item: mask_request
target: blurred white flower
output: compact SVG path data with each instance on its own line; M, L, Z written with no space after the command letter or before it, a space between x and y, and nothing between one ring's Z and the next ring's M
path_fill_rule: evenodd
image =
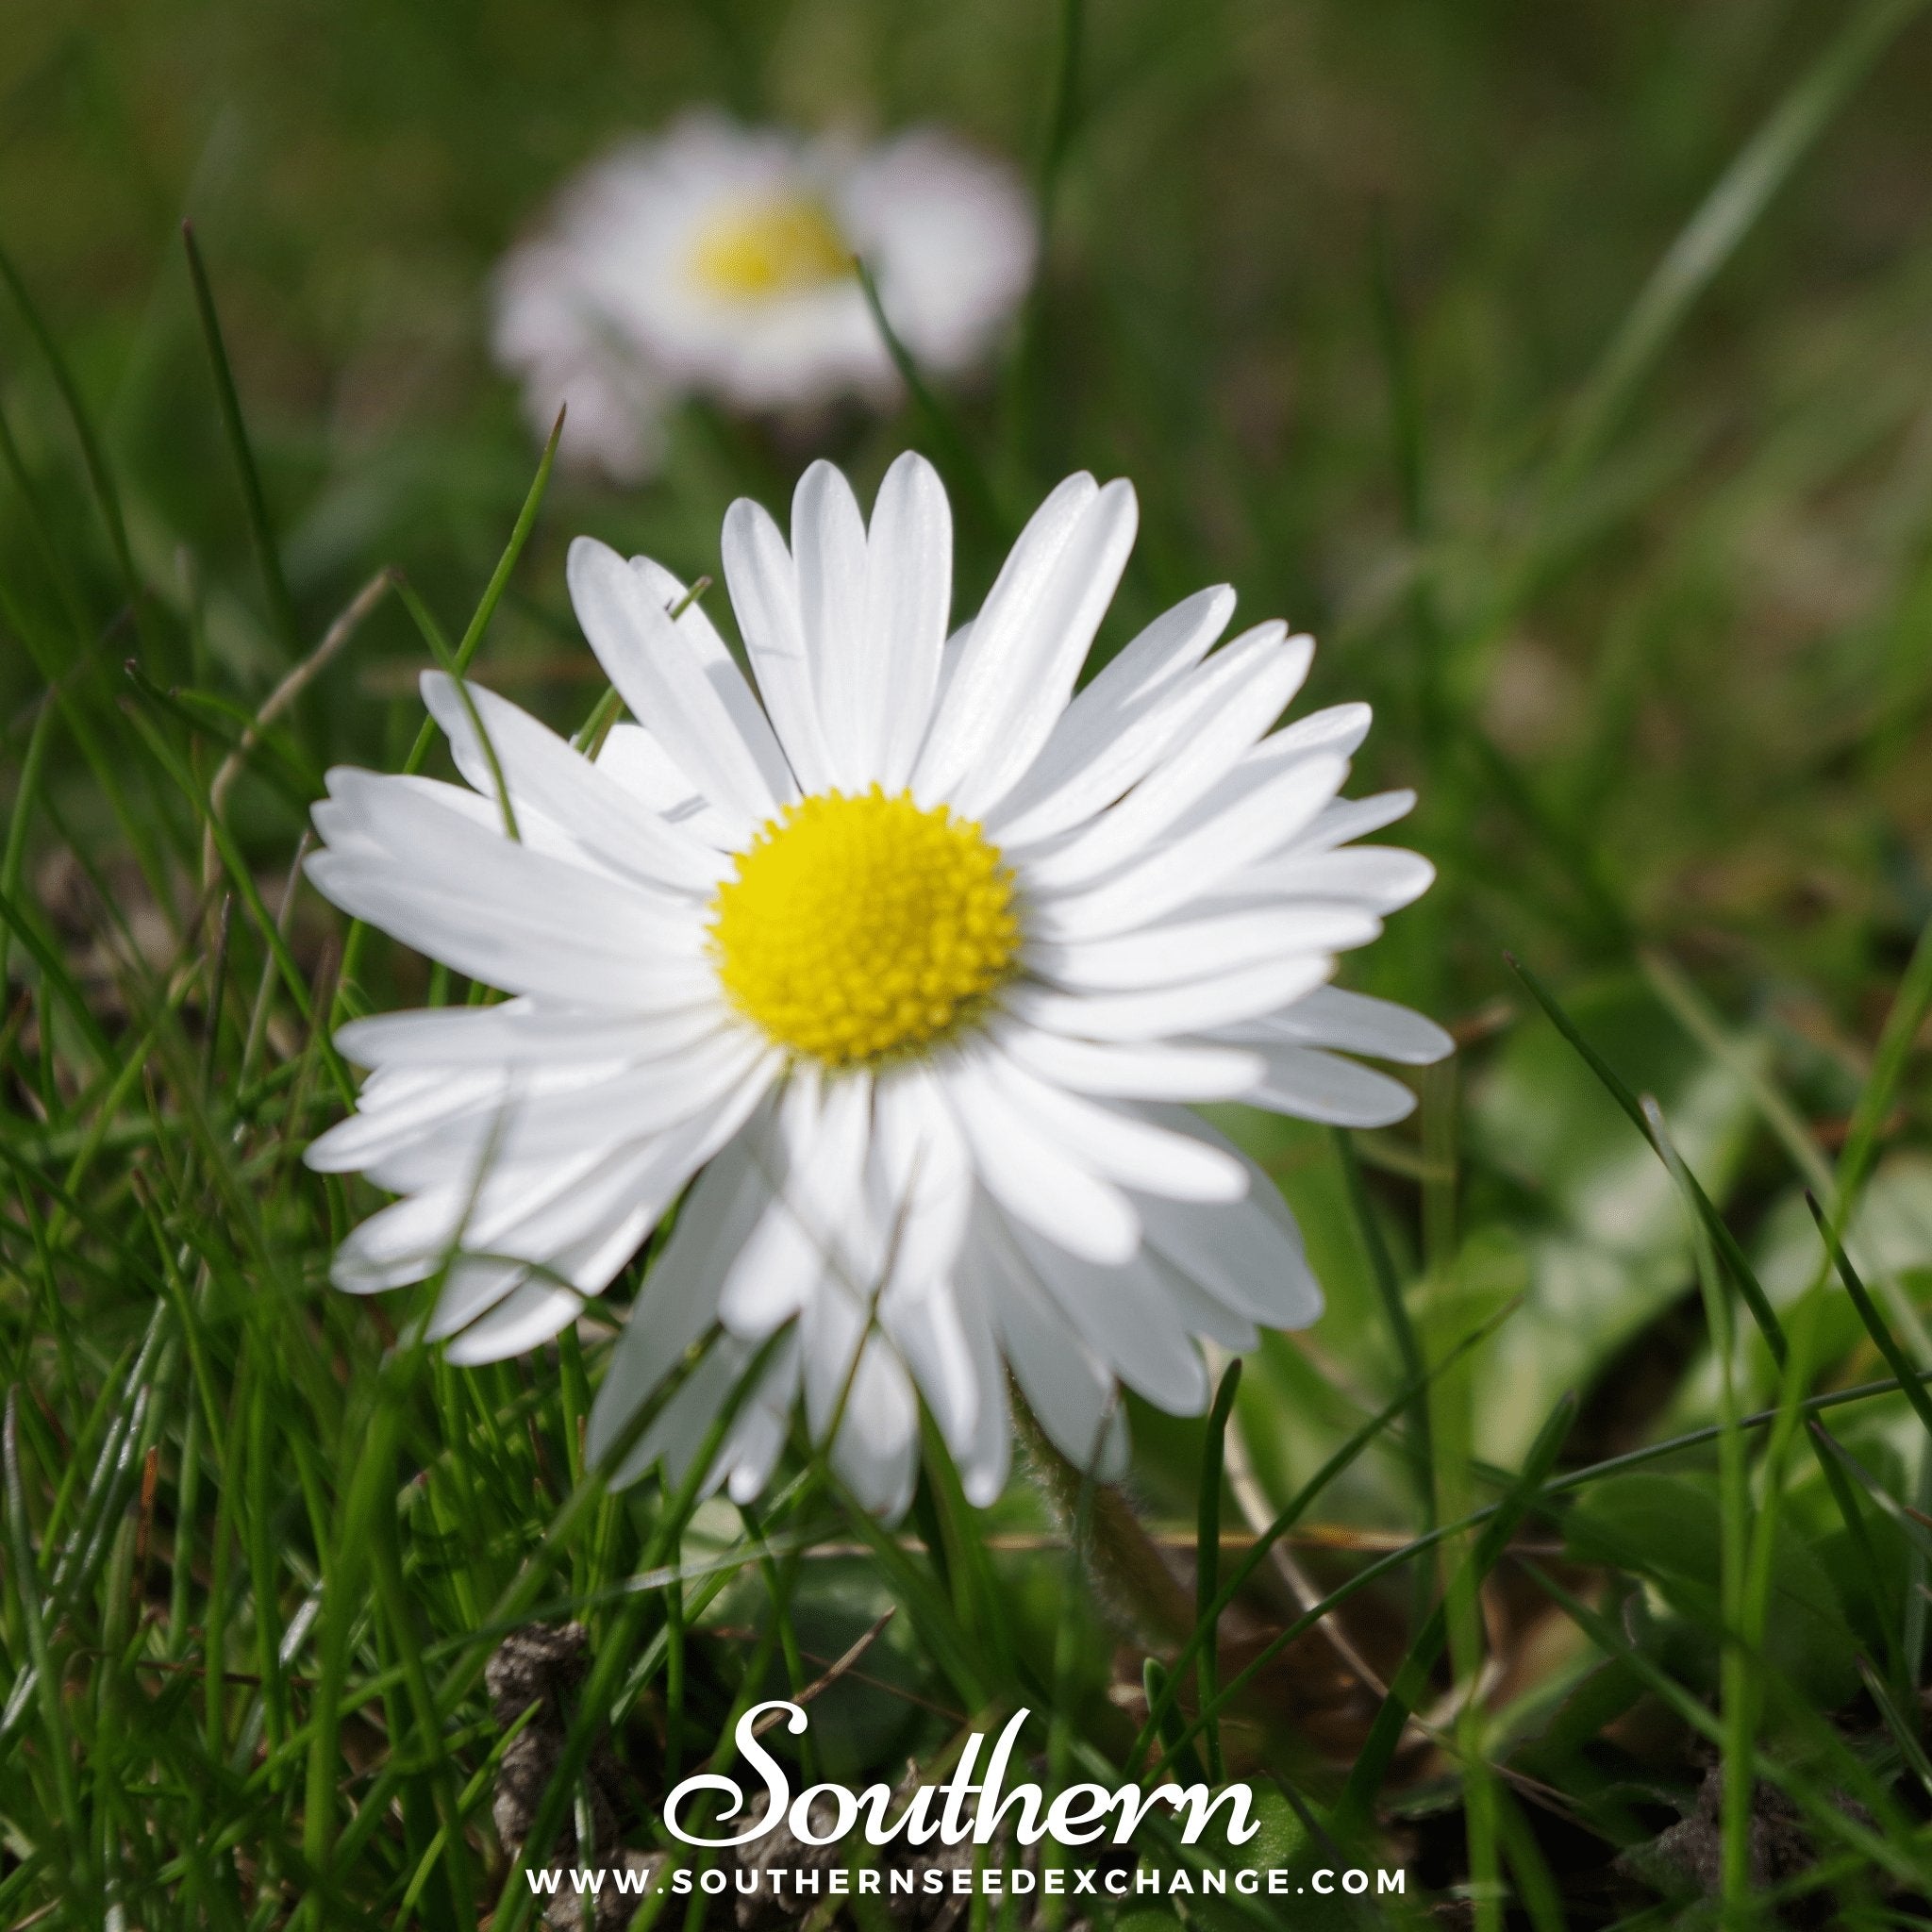
M1012 169L935 130L916 130L875 144L744 129L712 113L691 113L656 139L630 142L589 168L562 196L546 229L511 251L497 275L494 346L500 361L523 377L529 420L546 433L560 403L571 407L563 452L628 480L650 473L660 454L662 409L676 392L700 390L751 410L821 402L846 393L891 394L896 376L852 264L864 259L894 330L922 366L955 373L982 357L1026 291L1036 253L1035 217Z
M1076 1462L1117 1472L1125 1450L1115 1377L1171 1412L1199 1412L1209 1394L1198 1337L1238 1351L1320 1310L1295 1224L1272 1182L1185 1106L1230 1098L1318 1121L1374 1126L1408 1111L1409 1090L1333 1050L1422 1063L1449 1051L1441 1030L1404 1008L1327 987L1338 950L1363 944L1432 877L1416 854L1350 842L1403 815L1413 796L1337 797L1370 712L1348 704L1274 728L1308 670L1312 642L1269 621L1219 646L1235 597L1205 590L1156 620L1075 696L1074 683L1136 535L1132 488L1072 476L1035 513L974 620L949 638L951 521L935 472L909 455L887 475L868 526L842 475L820 462L799 483L789 546L762 508L740 500L724 520L724 566L757 688L668 572L580 538L568 570L578 619L630 712L592 760L498 695L430 674L424 691L469 785L333 771L308 876L342 908L511 997L505 1004L371 1017L343 1029L341 1050L371 1069L358 1112L310 1147L311 1166L361 1172L404 1197L354 1230L333 1265L339 1287L373 1292L447 1272L431 1326L456 1361L488 1361L543 1342L606 1288L695 1175L668 1242L648 1272L594 1406L589 1448L601 1456L706 1336L718 1339L647 1427L622 1473L685 1468L760 1343L784 1330L711 1474L748 1498L770 1477L795 1398L853 1491L886 1515L910 1499L922 1394L977 1502L997 1494L1008 1467L1008 1365L1050 1437Z

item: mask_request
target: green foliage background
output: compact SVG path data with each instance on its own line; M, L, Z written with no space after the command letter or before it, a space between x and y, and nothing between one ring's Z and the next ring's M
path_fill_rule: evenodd
M1025 1702L1055 1776L1138 1774L1160 1754L1267 1779L1278 1856L1407 1862L1409 1918L1434 1901L1484 1925L1823 1909L1874 1925L1924 1910L1927 1422L1897 1392L1831 1407L1820 1441L1795 1405L1931 1365L1932 1195L1924 1055L1932 908L1932 32L1912 0L1196 4L341 4L69 0L8 15L0 56L0 777L6 1012L0 1014L0 1378L9 1388L0 1627L0 1924L193 1925L523 1924L530 1903L488 1815L497 1730L479 1685L490 1646L529 1617L583 1616L596 1658L578 1756L608 1718L646 1793L708 1753L739 1701L812 1679L886 1608L896 1617L816 1717L833 1775L881 1775ZM1241 1378L1224 1486L1212 1431L1139 1411L1132 1507L1106 1508L1049 1467L980 1519L935 1463L906 1540L855 1519L807 1457L765 1517L596 1485L575 1439L600 1348L467 1374L392 1342L408 1318L328 1294L328 1249L370 1199L307 1177L295 1157L344 1100L319 1019L336 995L339 924L283 882L325 764L399 764L416 737L422 640L391 594L246 761L202 891L209 781L273 689L382 569L400 567L452 637L469 624L529 492L537 453L484 348L490 267L577 163L693 101L811 126L945 121L1027 169L1049 224L1041 287L999 366L924 411L761 425L687 407L662 480L623 495L558 473L488 625L478 674L566 727L598 698L561 591L561 546L581 528L701 573L733 495L779 503L815 453L871 483L908 441L932 447L963 504L962 608L1035 497L1072 467L1134 477L1144 535L1101 647L1214 579L1322 638L1309 700L1375 701L1357 789L1413 782L1440 884L1349 974L1455 1024L1464 1047L1404 1130L1354 1137L1233 1116L1301 1214L1332 1306L1308 1337L1271 1338ZM1199 1552L1241 1563L1242 1513L1290 1510L1309 1593L1333 1593L1374 1683L1303 1633L1200 1724ZM1221 1685L1310 1620L1265 1555L1222 1623ZM1689 1173L1674 1174L1503 957L1509 949L1630 1094L1654 1096ZM1706 1786L1720 1901L1653 1848ZM385 944L361 955L353 1002L444 997L450 990ZM1109 1587L1165 1544L1185 1615ZM192 217L225 345L212 360L176 225ZM1808 1186L1872 1288L1864 1313L1828 1271ZM218 383L233 380L263 507L258 525ZM1795 1869L1763 1864L1779 1804L1807 1835Z

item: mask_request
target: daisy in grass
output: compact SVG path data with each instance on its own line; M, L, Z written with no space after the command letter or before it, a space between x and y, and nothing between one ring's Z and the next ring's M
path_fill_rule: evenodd
M529 420L546 433L560 403L571 408L563 452L628 480L649 474L661 455L663 408L678 391L701 391L750 410L816 404L848 393L891 394L897 378L853 265L864 259L894 330L922 366L947 374L974 363L1018 305L1030 279L1036 249L1034 214L1012 170L934 130L917 130L874 145L744 129L712 113L688 114L659 138L629 143L591 167L565 193L546 230L511 252L497 276L494 344L500 361L524 376Z
M1322 1306L1293 1220L1271 1181L1188 1106L1230 1099L1321 1122L1379 1126L1409 1111L1410 1091L1344 1054L1425 1063L1450 1050L1445 1033L1407 1009L1329 987L1339 951L1366 943L1432 876L1416 854L1352 842L1402 816L1412 794L1339 797L1370 712L1348 704L1274 727L1308 671L1312 642L1270 621L1219 644L1236 599L1207 589L1157 619L1075 695L1074 683L1135 539L1133 489L1073 475L1032 516L977 615L950 636L951 516L935 471L908 454L888 472L868 523L842 475L819 462L797 486L789 541L757 503L738 501L724 523L723 563L753 678L668 571L578 539L568 577L583 630L636 722L616 724L593 760L503 698L429 673L423 688L467 785L335 770L308 876L332 901L436 959L511 995L500 1005L368 1017L338 1036L344 1055L372 1070L357 1112L309 1148L311 1167L359 1172L403 1197L356 1228L334 1260L338 1286L367 1293L446 1273L430 1328L466 1364L534 1348L577 1316L683 1195L614 1351L590 1423L590 1453L603 1455L705 1343L621 1469L684 1471L759 1345L783 1329L708 1475L747 1499L766 1485L800 1397L809 1431L865 1506L891 1516L912 1493L922 1397L979 1503L1003 1487L1010 1446L1007 1371L1067 1457L1112 1474L1126 1454L1116 1380L1171 1412L1199 1412L1210 1393L1198 1339L1246 1351L1260 1325L1305 1325Z

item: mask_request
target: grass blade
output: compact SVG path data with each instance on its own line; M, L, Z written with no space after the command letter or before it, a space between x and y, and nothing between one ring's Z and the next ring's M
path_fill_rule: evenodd
M5 1508L8 1552L15 1596L25 1629L43 1732L45 1753L51 1767L70 1859L79 1859L86 1838L75 1778L73 1748L60 1679L52 1656L42 1601L20 1461L18 1436L18 1387L8 1391L0 1441L0 1460L4 1460Z
M437 661L452 682L487 761L506 837L512 842L521 842L520 829L501 762L456 658L436 621L408 580L399 575L394 579L397 593Z
M1554 493L1567 491L1595 460L1620 426L1637 392L1689 314L1812 149L1888 45L1923 9L1924 0L1867 0L1850 18L1733 159L1665 253L1574 401L1567 432L1552 466Z
M1409 1720L1426 1690L1430 1674L1449 1638L1449 1600L1446 1594L1409 1646L1332 1813L1332 1827L1344 1845L1355 1842L1367 1828L1376 1798ZM1565 1392L1546 1419L1507 1494L1488 1514L1462 1571L1472 1594L1498 1561L1518 1526L1544 1498L1549 1474L1574 1422L1577 1405L1574 1392Z
M1932 1438L1932 1399L1918 1371L1889 1328L1814 1195L1807 1190L1805 1198L1833 1263L1858 1315L1882 1357L1898 1377L1900 1387L1928 1434Z
M538 468L508 539L469 625L451 657L455 672L460 678L473 660L533 527L548 488L567 412L560 408L540 458ZM356 999L356 971L369 928L359 920L351 924L346 936L330 1018L330 1031L347 1017ZM435 722L425 717L402 769L408 774L419 774L436 736Z
M1681 1171L1700 1223L1723 1258L1779 1368L1788 1359L1789 1344L1781 1324L1733 1233L1688 1167ZM1539 976L1515 955L1506 952L1504 957L1557 1030L1578 1054L1668 1168L1672 1158L1659 1144L1639 1099L1596 1051Z
M1755 1779L1752 1772L1758 1701L1751 1642L1753 1619L1748 1617L1751 1501L1743 1436L1738 1425L1733 1324L1698 1204L1699 1194L1671 1138L1657 1102L1646 1097L1642 1105L1652 1141L1664 1159L1683 1205L1719 1377L1720 1605L1723 1629L1720 1667L1721 1759L1724 1776L1721 1820L1721 1891L1724 1923L1742 1922L1751 1891ZM1773 1442L1788 1430L1791 1407L1782 1402ZM1764 1534L1767 1581L1770 1526Z
M52 375L80 448L91 487L105 527L136 626L140 629L143 594L129 549L125 518L117 490L88 411L70 369L8 253L0 246L0 280L6 283Z
M1213 1606L1219 1584L1220 1526L1225 1436L1241 1380L1241 1365L1238 1358L1230 1363L1221 1378L1204 1435L1197 1521L1196 1554L1197 1623L1203 1632L1196 1671L1201 1704L1205 1707L1213 1703L1218 1681L1219 1649L1218 1616ZM1218 1787L1225 1776L1218 1718L1208 1720L1204 1739L1209 1782Z
M1403 1418L1425 1528L1435 1519L1434 1455L1424 1357L1369 1194L1355 1141L1347 1129L1332 1128L1330 1134L1342 1173L1349 1205L1404 1375L1419 1392Z
M192 223L183 221L181 231L195 303L214 380L222 422L242 487L246 519L273 623L292 657L302 656L302 636L271 522L258 467L247 432L210 286Z
M889 356L925 424L936 458L955 487L964 494L970 511L989 535L999 536L1008 528L983 468L951 413L941 401L885 313L873 273L863 259L855 258L855 266L872 318Z

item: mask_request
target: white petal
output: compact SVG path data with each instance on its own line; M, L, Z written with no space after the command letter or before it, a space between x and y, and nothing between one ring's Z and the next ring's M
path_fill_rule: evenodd
M984 356L994 336L1019 305L1030 284L1038 237L1031 199L1014 170L934 128L914 128L858 153L840 187L836 212L858 253L879 266L881 301L894 329L923 367L942 372L959 371Z
M1043 899L1035 913L1035 929L1041 937L1064 940L1105 937L1148 924L1218 887L1246 865L1287 843L1333 795L1345 777L1347 767L1343 759L1317 755L1272 774L1184 835L1091 891L1073 896Z
M747 841L758 825L774 816L791 790L791 775L767 726L759 741L749 741L695 643L645 590L642 579L607 546L581 536L571 544L566 574L578 620L608 674L639 721L650 728L717 811L736 841Z
M1265 632L1229 644L1189 680L1182 741L1124 799L1090 823L1062 847L1028 859L1025 875L1032 890L1062 891L1078 889L1141 855L1224 778L1277 718L1305 673L1306 663Z
M644 807L675 827L707 845L722 849L730 845L722 823L683 771L645 727L625 718L612 724L595 760L597 767Z
M410 1070L378 1074L364 1083L357 1111L328 1129L305 1150L304 1163L316 1173L359 1172L367 1160L507 1091L507 1078L492 1068L454 1074Z
M728 1492L736 1503L751 1502L767 1485L787 1439L791 1412L798 1392L800 1347L794 1331L778 1343L773 1359L741 1408L719 1451L717 1465L709 1480L715 1484L720 1474L728 1472Z
M897 1521L910 1504L917 1475L918 1407L909 1378L895 1354L875 1335L866 1345L831 1451L833 1466L867 1512L887 1522Z
M1255 1180L1245 1200L1227 1208L1206 1208L1193 1204L1148 1200L1144 1208L1148 1245L1224 1306L1266 1326L1295 1329L1311 1324L1320 1314L1324 1299L1309 1269L1299 1234L1273 1182L1262 1176Z
M911 1446L917 1425L917 1407L908 1377L891 1347L871 1321L871 1308L837 1290L815 1296L803 1309L800 1324L807 1419L815 1440L824 1441L836 1417L835 1458L870 1509L880 1510L889 1505L899 1469Z
M800 787L808 793L824 791L831 785L832 759L821 726L801 620L797 578L792 558L770 514L750 499L738 499L727 511L723 531L723 561L733 605L762 698Z
M528 1262L505 1257L461 1255L452 1259L425 1333L431 1341L446 1340L471 1325L514 1292L531 1283L532 1272Z
M831 782L847 791L862 790L874 774L877 745L865 688L870 668L866 660L867 550L865 523L848 482L833 465L822 459L809 464L796 487L792 510L792 547L802 632L822 735L831 756Z
M1246 1190L1248 1174L1238 1160L1190 1137L1178 1136L1139 1118L1123 1105L1096 1103L1056 1088L1028 1074L1004 1055L989 1049L983 1063L1008 1101L1080 1164L1120 1185L1177 1198L1216 1201L1237 1200Z
M537 870L554 863L532 855L532 867L511 865L492 857L468 875L438 873L449 891L417 882L421 868L387 861L375 866L325 851L308 858L304 872L319 891L341 908L424 954L492 987L509 991L650 1011L687 1007L716 998L715 974L700 956L682 960L651 958L666 932L643 908L621 904L621 889L579 875L575 879ZM504 883L512 876L528 890L520 900ZM605 902L593 915L587 909L600 889Z
M868 719L862 738L873 758L864 777L877 780L890 795L906 789L930 724L949 620L952 588L952 521L943 487L930 462L909 451L893 462L879 489L869 534L867 592L864 630L867 675L859 694Z
M766 1175L772 1195L764 1214L728 1270L719 1301L723 1319L739 1335L760 1335L800 1308L824 1275L844 1270L847 1232L861 1196L870 1136L871 1075L858 1072L828 1078L795 1069L778 1101L774 1134L759 1143L759 1156L771 1163ZM878 1283L847 1284L869 1297Z
M730 1337L720 1334L651 1423L631 1451L610 1476L609 1487L618 1490L639 1480L662 1461L668 1486L679 1485L747 1366L750 1352ZM609 1441L591 1452L587 1444L587 1458L593 1466L604 1458L624 1432L620 1426L610 1431ZM711 1489L724 1478L729 1458L722 1452L705 1488Z
M352 1063L374 1068L463 1068L551 1067L562 1062L617 1063L676 1052L718 1030L724 1014L716 1002L645 1016L601 1008L536 1004L520 998L492 1006L397 1011L350 1022L334 1035L338 1051Z
M1028 522L972 627L915 773L914 791L923 804L947 799L964 816L974 819L998 802L1032 763L1060 714L1130 551L1139 514L1130 486L1119 481L1098 490L1083 473L1060 485Z
M1291 853L1261 862L1242 882L1259 891L1359 902L1378 912L1393 911L1420 898L1436 877L1434 866L1423 856L1401 848L1348 846L1338 850L1310 854Z
M513 1357L547 1341L578 1314L582 1302L574 1292L539 1280L530 1280L446 1345L446 1357L457 1366L472 1366Z
M1188 1108L1152 1104L1141 1110L1172 1131L1191 1136L1240 1159L1249 1172L1251 1186L1241 1201L1224 1208L1146 1198L1143 1205L1148 1225L1158 1230L1149 1244L1205 1291L1236 1310L1270 1326L1299 1327L1315 1320L1324 1305L1321 1291L1307 1266L1298 1223L1272 1177L1219 1131Z
M1294 841L1293 848L1297 853L1329 849L1377 831L1407 815L1417 801L1413 790L1397 790L1355 800L1337 800L1324 808Z
M1251 886L1255 869L1249 868L1214 892L1202 895L1189 904L1182 918L1189 923L1252 915L1259 905L1293 920L1297 953L1330 953L1368 944L1383 932L1383 920L1359 905L1311 899L1296 899L1269 905L1269 896ZM1112 941L1092 941L1097 946Z
M1261 907L1152 926L1107 939L1061 943L1040 941L1027 945L1024 961L1039 975L1069 990L1127 991L1224 976L1229 973L1318 949L1363 942L1381 929L1373 915L1356 914L1336 938L1336 921L1313 935L1296 909Z
M465 1185L482 1165L552 1158L674 1131L691 1132L698 1117L735 1104L747 1108L771 1082L777 1063L773 1051L749 1035L726 1035L659 1061L643 1062L591 1082L495 1096L468 1108L428 1132L365 1162L364 1171L379 1184L403 1191L441 1184Z
M490 1167L468 1188L434 1188L374 1218L359 1250L338 1257L338 1270L353 1261L375 1271L386 1265L393 1282L417 1278L439 1268L458 1238L464 1248L452 1261L427 1333L436 1341L465 1327L525 1277L574 1291L580 1300L604 1291L690 1177L737 1131L749 1107L742 1092L728 1096L675 1136L594 1157L588 1168L582 1160ZM383 1263L382 1250L400 1251L428 1236L420 1253Z
M708 895L726 870L717 853L641 806L610 777L535 718L484 687L471 683L466 688L519 821L533 811L547 818L602 863L663 889ZM441 672L425 672L421 683L425 703L448 738L458 769L479 795L495 800L495 775L456 682Z
M1392 1002L1326 986L1315 991L1284 1010L1227 1030L1230 1038L1335 1048L1410 1064L1430 1064L1449 1056L1456 1045L1450 1035L1428 1018Z
M915 773L914 790L923 804L948 796L979 758L989 717L1002 716L1007 699L1004 668L1027 641L1026 622L1051 582L1054 571L1099 489L1091 475L1082 471L1062 480L1034 512L1012 547L980 611L951 647L939 712Z
M779 746L768 717L701 600L690 598L690 588L667 569L647 557L633 556L628 564L642 585L650 604L666 614L684 606L672 626L702 669L706 679L757 762L774 797L784 802L797 795L793 776Z
M987 1398L976 1376L973 1347L949 1282L940 1281L922 1293L882 1297L877 1317L920 1386L941 1434L957 1457L967 1454L974 1443L981 1405ZM969 1182L961 1208L971 1208L972 1190Z
M716 1001L715 975L701 956L680 960L663 956L667 926L620 887L509 846L493 853L485 845L467 873L386 858L375 863L327 851L310 856L304 870L318 891L344 910L367 920L401 941L490 986L572 1002L599 1002L642 1013Z
M924 1068L915 1064L880 1073L874 1081L872 1143L866 1180L866 1218L879 1233L879 1266L891 1259L890 1274L880 1295L882 1307L907 1296L921 1298L950 1278L964 1231L973 1187L972 1161L956 1122Z
M1155 1272L1164 1292L1172 1299L1177 1317L1190 1334L1209 1340L1237 1354L1247 1354L1258 1346L1259 1335L1253 1321L1201 1287L1149 1245L1142 1248L1144 1257Z
M1371 706L1353 701L1310 713L1269 736L1264 747L1269 758L1282 759L1319 749L1350 758L1365 739L1374 719Z
M1283 1007L1301 997L1330 976L1336 964L1329 955L1301 955L1181 985L1118 993L1062 992L1036 984L1021 984L1002 996L1007 1009L1019 1019L1050 1032L1102 1041L1148 1041L1210 1030Z
M334 1284L349 1292L370 1292L404 1285L431 1275L458 1246L481 1255L496 1251L514 1259L548 1259L551 1253L569 1244L591 1226L596 1207L580 1207L582 1191L611 1165L609 1150L599 1148L566 1158L510 1167L493 1162L467 1178L425 1189L390 1205L359 1224L339 1246L330 1270ZM538 1247L518 1241L518 1235L533 1225L545 1241Z
M1109 1365L1130 1388L1169 1413L1192 1415L1205 1410L1210 1391L1206 1371L1149 1257L1138 1256L1119 1267L1104 1267L1080 1259L1024 1227L1014 1226L1010 1233L1036 1274L1098 1359Z
M661 1459L669 1485L683 1484L692 1462L751 1368L756 1346L722 1332L648 1427L612 1478L613 1488L637 1481ZM763 1488L783 1441L784 1421L797 1391L798 1347L795 1334L781 1339L756 1387L745 1393L701 1487L708 1493L729 1477L734 1496L747 1502Z
M997 1215L975 1215L975 1237L963 1257L971 1291L979 1295L991 1310L1011 1370L1043 1432L1076 1468L1091 1471L1098 1480L1116 1480L1124 1468L1126 1447L1121 1401L1111 1375L1095 1360L1022 1259Z
M991 1078L979 1055L963 1050L945 1060L939 1083L959 1124L981 1183L1009 1212L1072 1250L1100 1261L1121 1261L1133 1253L1138 1242L1138 1222L1125 1194L1069 1157L1065 1150L1034 1125Z
M964 1442L948 1441L958 1463L963 1491L974 1507L990 1507L1004 1489L1010 1467L1011 1423L1007 1391L1008 1372L993 1327L994 1314L984 1294L975 1291L962 1247L959 1285L952 1299L965 1341L965 1358L977 1400L971 1439ZM977 1212L989 1212L982 1195Z
M606 1457L633 1417L716 1319L718 1293L726 1271L767 1203L768 1191L750 1160L750 1128L713 1160L697 1180L678 1217L671 1240L649 1271L629 1313L592 1407L586 1434L586 1459L594 1466Z
M1098 1095L1183 1101L1229 1099L1246 1091L1263 1071L1257 1056L1219 1046L1161 1042L1102 1042L1039 1029L1014 1020L1003 1019L991 1031L1004 1054L1040 1078L1074 1091Z
M1186 702L1176 703L1186 675L1224 629L1236 603L1232 590L1220 586L1195 594L1156 620L1109 662L1070 703L1039 757L1021 782L987 818L988 833L1008 848L1020 849L1071 828L1119 798L1152 767L1190 711Z
M1407 1117L1415 1108L1415 1096L1409 1089L1389 1076L1330 1054L1300 1045L1261 1046L1267 1068L1262 1079L1242 1097L1253 1105L1307 1120L1356 1127L1384 1126Z

